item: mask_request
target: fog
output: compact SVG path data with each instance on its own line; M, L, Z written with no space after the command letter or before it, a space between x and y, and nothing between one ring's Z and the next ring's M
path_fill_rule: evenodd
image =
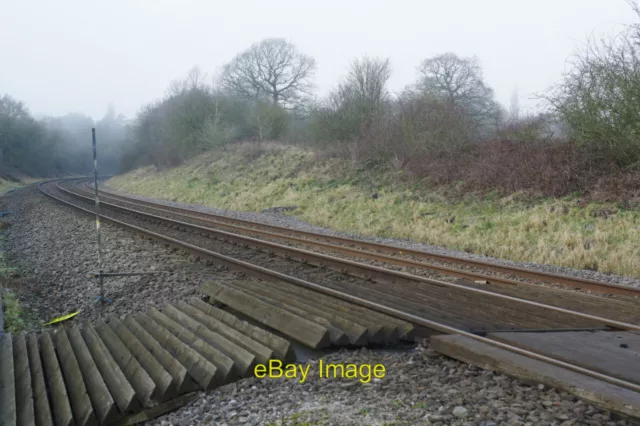
M462 56L477 55L483 68L485 80L495 91L497 101L507 106L516 88L522 108L534 108L537 102L531 95L544 90L561 78L568 56L591 35L612 34L635 19L625 0L541 0L534 2L503 0L472 1L378 0L268 1L239 1L184 0L180 1L134 0L88 1L76 0L0 0L0 49L1 53L0 91L23 101L34 115L62 116L70 112L80 112L98 120L106 114L109 103L113 103L117 112L132 118L141 106L162 96L171 80L182 78L193 65L212 75L237 53L265 37L283 37L317 60L316 96L326 95L346 72L350 60L365 54L390 58L393 72L388 87L394 92L415 81L417 65L425 58L449 51Z

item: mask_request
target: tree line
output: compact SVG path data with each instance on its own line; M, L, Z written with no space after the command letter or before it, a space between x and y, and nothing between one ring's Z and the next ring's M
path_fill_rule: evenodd
M386 86L392 71L389 59L363 57L352 62L346 78L324 99L314 97L312 80L317 67L314 59L298 51L293 44L285 40L272 38L256 43L227 63L210 83L199 69L192 69L183 81L172 82L163 100L144 106L131 127L132 142L123 165L125 169L142 165L175 166L188 158L214 146L223 146L236 140L279 140L321 147L339 146L348 150L358 146L373 155L388 155L390 149L406 157L423 150L453 150L457 147L492 137L505 119L506 113L495 100L492 90L483 79L481 68L476 58L461 58L451 52L424 60L419 68L420 79L399 95L392 95ZM373 140L370 134L373 130L387 132L389 140Z
M209 81L199 69L192 69L184 80L172 83L164 98L143 108L131 125L130 141L122 165L125 170L150 164L160 167L172 167L212 147L222 147L240 140L276 140L320 149L357 162L398 171L439 184L464 182L463 189L507 192L531 190L553 195L599 189L601 193L613 194L609 188L615 180L627 182L622 192L635 185L640 157L640 101L640 24L632 24L613 39L590 40L586 48L575 52L571 68L556 85L538 96L547 108L537 114L522 114L515 96L508 109L501 106L484 78L479 60L449 52L425 59L417 67L417 79L398 93L391 93L387 84L392 73L390 58L361 57L350 62L346 77L324 98L314 97L315 60L286 40L271 38L256 43L234 57Z
M91 138L91 128L95 126L102 142L99 146L99 154L101 158L101 173L115 173L119 168L121 146L127 142L127 122L124 116L116 114L114 108L110 107L106 115L96 122L89 117L79 114L70 114L60 117L46 117L37 119L32 116L23 102L17 100L8 95L2 95L0 99L0 179L15 180L22 176L41 177L49 177L79 174L89 174L93 169Z
M319 149L360 163L402 172L440 184L464 182L473 189L488 190L497 188L505 192L531 189L552 195L588 189L622 173L636 173L640 160L640 101L640 24L631 24L614 39L592 40L574 55L571 68L554 87L539 96L546 106L542 113L522 114L515 96L509 108L501 107L483 76L480 60L449 52L425 59L416 67L416 80L398 93L391 93L387 85L393 69L389 58L361 57L350 62L346 77L326 96L319 99L314 92L315 60L285 39L269 38L253 44L226 63L213 79L194 67L183 80L171 82L163 98L143 106L128 125L116 117L106 117L101 122L121 156L107 157L109 166L123 171L142 166L173 167L213 147L225 147L237 141L275 140ZM76 170L85 166L86 153L72 143L64 143L69 137L68 120L35 121L19 103L5 96L0 104L1 129L12 129L0 135L0 161L24 165L24 170ZM632 4L635 13L640 16L637 5Z

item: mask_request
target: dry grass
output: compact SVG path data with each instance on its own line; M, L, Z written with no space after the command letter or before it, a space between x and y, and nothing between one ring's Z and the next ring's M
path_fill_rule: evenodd
M29 179L24 179L19 182L13 182L1 179L0 180L0 195L4 194L11 189L15 189L20 188L28 184L40 181L39 179L35 179L27 178Z
M228 152L210 152L181 167L161 172L146 167L112 179L107 184L117 189L138 194L241 211L256 211L275 206L299 206L295 216L314 224L366 235L405 238L461 250L519 261L528 261L640 277L640 211L621 207L612 203L583 203L574 198L532 200L517 194L506 197L470 197L454 200L447 199L441 191L435 191L418 184L393 183L389 176L348 164L338 159L321 159L314 153L298 149L269 146L258 149L245 146ZM377 200L371 197L372 190L379 194Z

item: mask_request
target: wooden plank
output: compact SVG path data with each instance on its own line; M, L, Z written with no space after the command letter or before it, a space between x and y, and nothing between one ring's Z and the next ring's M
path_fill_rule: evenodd
M40 346L42 350L42 357L45 371L46 381L48 385L49 393L53 410L54 423L58 426L69 426L73 425L73 416L67 392L62 374L55 351L54 346L49 334L45 332L40 337Z
M116 361L136 392L136 396L142 407L144 407L148 404L149 400L154 393L156 386L154 382L135 357L131 353L127 347L113 331L103 320L97 320L95 326L95 330Z
M258 299L247 294L217 283L208 283L200 288L203 293L231 307L241 313L314 349L330 346L330 337L327 329L315 323Z
M215 307L210 304L198 299L193 299L188 302L193 306L207 315L248 336L271 349L276 357L284 361L291 361L295 359L295 353L289 341L283 338L251 324L229 313Z
M64 327L60 327L57 331L54 336L58 356L66 387L74 417L74 422L76 426L86 426L98 424L88 392L83 379L81 371Z
M638 303L607 298L597 295L590 295L565 289L558 289L541 286L517 285L505 284L490 282L489 286L491 290L504 294L540 302L546 304L590 314L606 318L615 318L621 321L636 324L640 323L640 315ZM476 285L470 285L473 287L479 287Z
M273 350L255 340L197 309L197 308L181 301L176 304L178 309L187 315L196 320L210 329L219 333L238 345L256 356L256 361L260 363L267 363L269 359L273 357Z
M135 398L135 391L110 353L90 323L82 329L82 334L86 344L112 396L118 407L120 414L125 415L130 412L135 411L140 407Z
M37 426L49 426L53 425L53 420L51 414L51 409L49 403L40 353L37 336L32 332L27 339L27 345L33 392L34 407L36 422Z
M13 342L13 356L15 364L14 366L15 370L16 394L17 423L20 425L35 425L35 417L33 401L32 381L30 373L28 352L26 343L25 334L21 333Z
M431 336L430 343L430 348L449 356L485 369L498 371L513 377L544 384L570 393L592 404L607 410L635 418L640 418L640 393L605 382L559 367L523 356L467 337L456 335Z
M521 347L530 351L546 355L605 374L640 384L640 367L630 369L630 365L640 365L640 336L635 336L629 333L600 331L594 332L574 332L514 333L510 332L490 333L488 337ZM623 348L619 345L627 345Z
M0 335L0 413L3 413L0 417L0 424L9 426L13 426L17 424L16 392L15 383L13 348L11 334Z

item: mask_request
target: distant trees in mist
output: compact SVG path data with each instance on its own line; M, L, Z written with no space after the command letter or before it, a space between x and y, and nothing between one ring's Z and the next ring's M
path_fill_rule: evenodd
M215 146L222 146L237 140L280 140L292 143L327 147L333 145L347 148L355 160L367 152L371 155L388 155L390 150L397 156L444 147L448 149L495 135L505 115L493 97L493 92L483 80L479 62L474 58L461 58L451 53L425 59L417 69L418 80L400 94L392 94L386 86L392 72L390 59L366 57L353 59L346 76L325 99L314 98L312 91L316 65L313 58L301 52L292 44L282 39L269 38L254 44L233 58L210 80L198 69L192 69L184 80L172 82L164 98L143 108L131 125L130 140L122 166L126 169L147 164L163 167L175 166L190 157ZM403 153L395 152L395 146L409 146Z
M634 24L613 40L603 40L576 54L573 67L553 89L541 97L549 108L541 114L522 114L515 93L508 112L495 99L493 90L484 79L479 59L448 52L425 58L416 65L416 79L399 93L390 93L387 84L393 71L390 59L364 56L351 61L345 78L323 99L313 96L313 79L317 67L315 60L284 39L270 38L257 42L235 56L212 78L194 67L184 79L171 82L163 98L144 106L129 124L112 111L96 124L105 147L107 168L118 166L123 171L142 166L173 167L204 151L244 140L274 140L331 151L342 157L431 179L435 183L475 182L475 188L501 187L511 191L535 187L551 195L585 188L613 167L632 169L640 160L640 49L640 24ZM6 96L0 102L0 161L43 173L85 170L90 159L86 137L91 120L78 115L39 121L32 119L22 104Z
M99 148L101 156L101 173L112 173L116 171L120 156L119 147L126 139L124 116L117 116L111 107L104 118L95 123L91 118L78 114L70 114L60 117L46 117L38 120L31 115L25 104L6 94L0 97L0 179L13 179L20 175L42 177L89 173L93 168L91 141L91 128L95 126L102 143Z

